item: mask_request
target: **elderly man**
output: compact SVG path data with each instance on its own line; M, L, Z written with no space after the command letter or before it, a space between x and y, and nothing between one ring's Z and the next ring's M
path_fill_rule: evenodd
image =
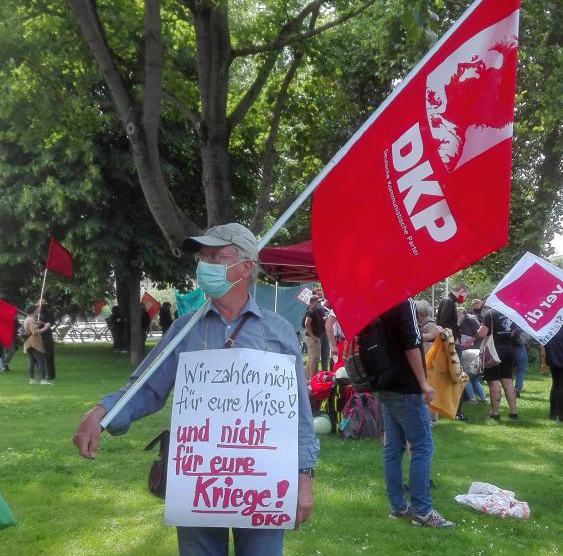
M312 486L313 470L318 453L318 442L314 434L299 345L293 328L283 317L265 309L260 309L247 292L255 276L258 251L256 238L247 228L238 224L229 224L210 228L203 236L187 238L182 245L186 251L195 252L198 259L197 282L212 301L201 319L162 365L111 423L108 429L111 434L120 434L127 431L132 421L157 411L163 407L175 381L178 358L181 352L224 348L240 323L245 320L235 340L235 347L274 351L278 353L295 355L299 394L299 414L298 437L299 468L298 498L296 524L307 520L312 510ZM177 527L180 556L227 555L229 532L227 528ZM283 529L233 529L236 556L280 556L283 550ZM101 430L99 422L125 391L125 387L118 392L107 396L83 417L73 440L83 457L95 458ZM176 320L158 345L133 373L131 380L135 380L166 345L174 338L192 316L186 315Z

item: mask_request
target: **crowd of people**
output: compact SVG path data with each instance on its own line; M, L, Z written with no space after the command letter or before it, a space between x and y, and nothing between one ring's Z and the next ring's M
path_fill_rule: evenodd
M487 306L486 299L474 299L466 305L471 290L464 283L458 283L439 304L435 317L432 306L425 300L406 300L385 312L369 325L378 329L378 343L385 345L388 367L385 376L377 376L377 395L381 404L385 431L384 452L384 475L390 507L390 518L409 518L416 525L449 529L455 525L433 509L430 493L430 466L434 447L432 439L431 426L438 416L425 405L431 403L437 393L429 383L425 363L425 356L438 338L452 338L452 352L446 356L466 372L468 379L459 399L455 419L468 421L462 410L462 402L488 402L482 383L488 384L490 409L489 418L495 421L501 420L500 405L502 387L509 409L507 416L510 422L517 419L517 398L521 396L528 364L527 347L530 337L503 314ZM334 313L317 289L311 297L304 321L307 347L312 351L307 369L309 378L318 371L322 333L329 339L330 353L338 354L347 349ZM552 376L549 418L563 423L563 328L544 348ZM410 454L409 488L410 500L405 499L401 460L407 446ZM480 353L481 345L492 339L498 359L485 368ZM324 331L319 323L325 321Z

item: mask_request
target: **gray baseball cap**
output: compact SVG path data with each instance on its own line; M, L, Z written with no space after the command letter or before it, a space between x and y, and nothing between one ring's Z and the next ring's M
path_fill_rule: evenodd
M247 228L237 223L230 223L209 228L202 236L189 237L183 240L182 247L183 251L194 253L199 251L202 246L219 247L230 245L234 245L240 248L253 260L257 260L258 254L257 240L253 233Z

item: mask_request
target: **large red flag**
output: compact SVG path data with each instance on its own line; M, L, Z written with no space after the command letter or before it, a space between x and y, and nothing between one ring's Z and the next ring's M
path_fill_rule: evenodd
M142 297L141 303L145 305L145 309L149 314L151 319L153 319L160 309L160 303L153 297L149 293L145 292Z
M17 310L15 307L4 301L0 300L0 343L4 345L8 350L10 347L13 339L14 331L14 320Z
M516 70L519 0L477 0L424 58L338 154L314 195L312 214L312 234L315 262L323 288L347 336L353 336L376 316L399 302L504 245L507 241L509 209L512 129ZM336 229L334 215L339 215Z
M73 263L72 256L69 251L62 246L56 239L51 238L46 266L46 269L56 272L67 277L72 278L73 274Z

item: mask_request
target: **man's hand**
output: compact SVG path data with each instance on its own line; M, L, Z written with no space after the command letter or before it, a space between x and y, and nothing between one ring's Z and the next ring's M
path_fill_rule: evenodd
M425 402L428 404L430 404L434 397L435 392L433 388L426 382L420 387L424 396Z
M101 406L97 406L86 413L80 422L77 430L73 438L73 442L78 448L80 455L88 459L95 459L101 433L100 421L106 415L106 410Z
M295 525L295 528L298 528L300 524L306 521L310 516L312 512L313 506L312 483L313 482L312 478L304 474L298 474L298 488L297 509Z

